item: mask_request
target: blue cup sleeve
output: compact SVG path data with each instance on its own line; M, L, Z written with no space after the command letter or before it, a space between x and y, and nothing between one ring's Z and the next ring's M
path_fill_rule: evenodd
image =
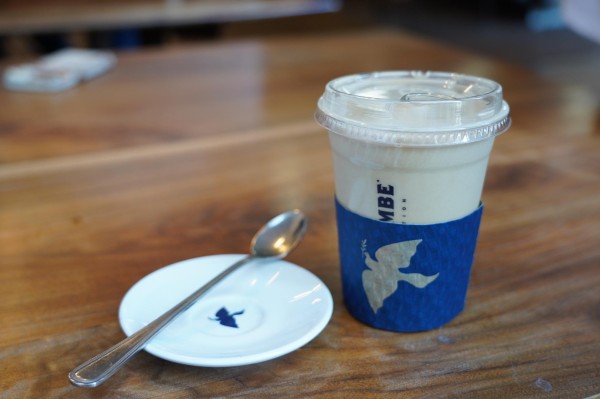
M483 208L482 204L471 214L460 219L443 223L423 225L397 224L370 219L352 212L340 204L336 198L336 210L342 282L345 303L352 315L362 322L380 329L407 332L430 330L444 325L455 317L464 309L466 296Z

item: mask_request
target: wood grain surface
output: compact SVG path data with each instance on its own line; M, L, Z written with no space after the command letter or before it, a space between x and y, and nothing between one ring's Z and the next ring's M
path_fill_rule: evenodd
M199 397L446 398L586 398L600 393L600 137L598 105L584 88L560 86L544 81L520 68L399 32L379 31L337 35L231 42L121 54L115 71L67 92L55 94L0 93L0 398L195 398ZM501 82L512 110L513 128L495 142L484 191L485 209L466 310L445 327L424 333L402 334L371 329L352 318L344 307L341 293L333 202L333 178L327 134L312 120L316 102L327 81L342 74L384 69L435 69L481 75ZM80 389L67 383L68 371L124 337L117 320L118 305L126 291L143 276L175 261L209 254L244 253L255 230L276 213L292 208L302 208L311 220L306 239L289 259L319 276L331 290L336 304L332 320L325 330L305 347L272 361L242 367L206 368L178 365L142 352L99 389Z

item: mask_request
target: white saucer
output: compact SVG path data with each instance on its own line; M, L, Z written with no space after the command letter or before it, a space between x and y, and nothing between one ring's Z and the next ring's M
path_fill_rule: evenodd
M290 352L306 344L320 333L330 320L333 309L333 301L329 290L321 280L307 270L286 261L255 261L239 269L216 286L150 341L145 350L154 355L167 360L188 365L213 367L246 365L272 359ZM129 336L166 311L206 282L242 257L244 255L216 255L185 260L162 268L139 280L127 293L123 299L119 311L119 319L124 332Z

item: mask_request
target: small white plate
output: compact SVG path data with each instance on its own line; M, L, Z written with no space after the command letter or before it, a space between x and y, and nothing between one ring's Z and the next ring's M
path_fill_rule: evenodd
M167 360L188 365L213 367L246 365L272 359L290 352L306 344L320 333L329 322L333 309L333 301L329 290L321 280L307 270L288 262L279 260L267 262L256 261L244 266L221 282L150 341L145 350L154 355ZM129 336L159 316L222 271L240 259L244 255L216 255L185 260L162 268L139 280L123 298L119 311L119 319L124 332Z

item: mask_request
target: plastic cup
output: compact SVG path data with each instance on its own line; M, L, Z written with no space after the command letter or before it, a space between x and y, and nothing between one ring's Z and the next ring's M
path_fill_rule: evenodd
M508 105L503 100L501 86L493 81L479 77L443 72L391 71L344 76L329 82L318 103L317 122L328 130L333 156L340 256L345 301L351 313L359 319L376 327L398 331L419 331L440 327L463 310L481 213L480 199L489 156L495 137L508 129L510 122Z

